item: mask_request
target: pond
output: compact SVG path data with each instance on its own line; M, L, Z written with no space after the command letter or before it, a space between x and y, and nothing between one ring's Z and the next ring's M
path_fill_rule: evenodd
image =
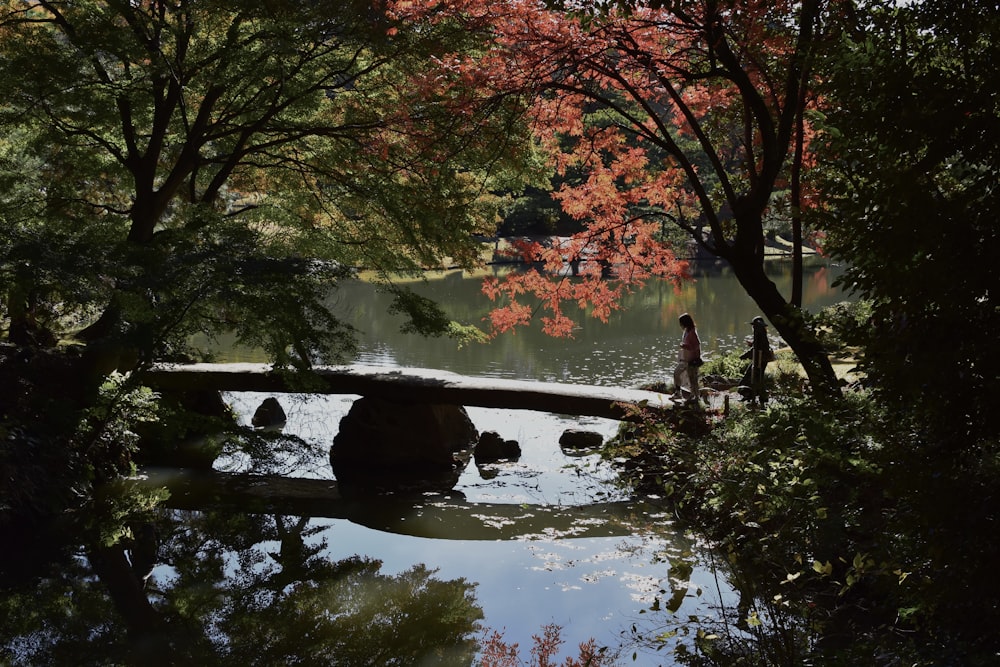
M170 664L194 661L204 664L472 665L485 629L501 631L506 642L519 644L526 665L533 636L552 623L560 627L565 650L591 638L619 655L622 664L671 665L673 645L691 642L695 619L709 619L738 602L709 551L678 529L652 498L633 498L596 453L565 453L557 442L564 429L580 428L612 437L617 422L536 412L469 407L475 428L519 441L523 454L518 461L466 467L452 492L333 503L305 517L286 512L250 513L219 506L160 509L130 526L130 548L108 546L113 535L55 536L7 567L4 620L19 620L0 631L0 663L22 664ZM667 379L675 360L679 313L690 312L697 320L707 357L741 345L757 312L729 273L715 269L699 271L696 281L678 290L655 283L632 295L608 324L583 319L572 340L555 340L531 328L486 344L457 348L453 342L405 335L385 312L388 298L361 281L337 290L338 308L362 331L358 363L442 369L469 375L626 386ZM326 450L355 396L283 396L278 397L288 415L286 430L318 446L315 459L288 461L288 475L330 480ZM414 287L443 303L452 318L476 324L490 306L479 292L479 282L454 271ZM820 263L809 268L805 298L811 311L841 300L832 284L837 268ZM246 423L265 394L238 393L226 397ZM675 633L657 652L640 639ZM245 462L234 457L218 462L217 469L240 471ZM229 349L221 360L249 360L252 354ZM787 285L787 267L775 264L775 281Z

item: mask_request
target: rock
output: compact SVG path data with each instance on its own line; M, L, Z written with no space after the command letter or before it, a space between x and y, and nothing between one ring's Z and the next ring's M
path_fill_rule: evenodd
M489 463L504 459L511 460L518 460L521 454L520 446L516 440L503 440L497 432L492 431L482 433L476 445L474 455L476 464Z
M497 466L486 464L484 465L477 465L477 469L481 478L486 481L494 479L498 477L500 468Z
M255 412L250 423L255 427L260 428L278 427L285 424L287 420L286 414L277 399L273 397L269 397L262 402Z
M342 419L330 453L331 465L339 483L356 483L367 487L383 479L387 484L377 486L395 487L393 480L415 481L434 478L457 481L457 475L451 475L465 464L455 454L473 447L478 438L478 433L463 406L420 403L402 403L374 397L364 397L354 402L348 414Z
M180 420L170 420L164 423L137 424L136 431L141 437L140 451L137 455L138 460L149 465L163 465L210 470L223 449L224 432L236 422L230 406L224 401L221 392L214 390L191 390L187 391L166 391L161 394L160 404L170 411L177 411L186 416Z
M202 416L232 421L233 417L230 407L223 398L222 393L216 390L194 390L177 393L175 397L178 404L185 410ZM173 397L164 392L162 400L171 400Z
M559 440L560 446L567 449L591 449L603 446L603 436L595 432L576 429L567 429L561 436Z

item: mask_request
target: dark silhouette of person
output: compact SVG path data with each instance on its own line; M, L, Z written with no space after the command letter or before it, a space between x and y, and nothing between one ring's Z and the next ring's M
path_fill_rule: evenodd
M762 317L758 316L751 321L753 332L752 339L748 339L747 344L751 347L739 358L751 361L741 381L738 391L744 400L749 401L759 400L762 406L766 404L767 398L765 383L765 373L768 362L774 358L767 335L767 325Z

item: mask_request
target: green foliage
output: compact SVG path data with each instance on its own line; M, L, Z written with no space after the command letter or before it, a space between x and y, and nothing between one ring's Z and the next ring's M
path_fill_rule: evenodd
M448 336L458 341L460 346L476 343L482 344L488 343L490 339L488 335L481 329L473 325L463 325L457 322L451 321L448 326Z
M581 224L563 213L558 203L553 200L549 189L528 188L524 194L516 199L505 213L503 220L498 229L498 234L502 236L537 235L568 235L580 230Z
M728 379L733 379L737 380L742 377L749 363L747 360L740 358L741 353L737 350L731 350L724 353L716 355L706 360L700 371L702 376L713 375Z
M95 225L81 226L71 219L57 214L46 219L44 215L44 194L51 186L47 163L53 148L45 144L38 127L5 127L5 134L0 141L0 283L5 288L0 297L0 318L8 319L15 325L29 321L45 329L57 330L71 328L86 318L93 316L92 305L108 292L103 283L106 269L113 252L114 242L121 229L98 220Z
M969 665L987 664L998 647L989 627L998 621L993 605L981 603L996 596L993 572L997 549L983 542L983 527L996 520L1000 458L995 451L957 457L928 445L927 436L885 409L867 392L849 392L842 403L823 405L788 392L765 410L736 409L707 437L693 440L656 423L633 428L606 451L637 490L666 497L677 517L714 544L727 563L730 581L741 598L717 623L707 619L701 655L685 657L692 664L747 665L856 664L876 652L913 664L938 664L943 655ZM656 646L655 633L648 633L647 641ZM973 541L983 548L967 549Z
M439 335L448 331L450 323L438 304L427 298L420 295L405 287L398 287L393 290L394 300L389 309L390 314L406 313L410 320L402 326L403 332L433 334Z
M832 353L841 353L846 352L848 347L860 345L869 340L869 330L872 324L873 310L871 302L863 299L849 301L844 301L822 309L813 319L813 324L818 330L821 343Z
M396 24L380 12L354 2L283 10L274 5L79 3L60 6L11 1L0 12L0 124L6 137L0 147L0 216L6 223L0 233L0 278L13 287L3 300L15 321L62 329L99 312L104 316L84 332L84 339L136 350L140 361L179 356L190 333L235 333L241 342L261 347L280 365L307 365L315 358L334 363L352 353L353 333L329 313L329 290L354 267L369 268L389 286L396 276L447 263L470 267L480 260L474 234L491 233L505 200L491 191L517 192L523 175L537 169L529 143L513 141L522 134L516 102L491 104L488 112L465 111L474 95L459 84L432 86L421 80L429 64L442 53L477 47L479 38L443 21L420 26ZM447 323L425 303L411 312L414 331L447 332Z
M71 351L40 353L24 355L4 346L0 352L0 522L11 517L34 518L51 516L89 496L93 488L132 470L142 426L158 418L157 396L120 373L109 376L91 395L87 393L88 383L81 380L83 369L80 356Z
M143 423L156 421L158 417L158 397L147 387L137 386L122 374L112 373L99 388L96 402L83 411L81 421L73 436L91 469L90 473L98 482L106 482L132 469L132 458L138 450L140 436L136 429Z
M394 574L383 573L381 562L356 556L333 560L321 526L306 518L225 512L184 512L150 509L145 499L124 488L122 498L101 498L103 524L47 547L67 554L50 570L51 555L23 565L24 577L8 578L0 570L0 654L9 665L71 664L336 665L428 665L467 666L473 663L482 611L475 599L475 585L463 579L443 580L421 563ZM154 569L148 583L138 578L148 573L132 567L145 559L170 566L166 577ZM35 546L31 540L21 541L26 550ZM122 511L131 503L131 515Z
M56 507L130 465L146 396L117 388L114 395L98 392L105 373L200 357L191 337L234 336L238 344L263 350L281 370L348 360L354 352L355 331L333 315L337 284L363 267L400 296L396 307L408 316L407 330L472 338L475 333L449 322L434 304L393 285L396 278L443 265L472 266L480 262L476 234L490 234L507 199L492 192L514 192L540 172L515 100L475 105L479 92L460 81L424 81L427 70L444 54L479 48L482 37L442 20L416 25L396 20L369 3L222 2L116 2L42 3L14 0L0 4L0 317L10 341L31 348L53 347L59 338L76 338L87 350L61 369L69 386L57 388L41 375L25 382L42 396L59 395L55 401L14 399L4 407L4 469L22 467L23 493L10 506L32 506L48 491ZM185 433L195 425L179 416L171 433ZM16 379L23 371L11 364L4 369Z
M865 478L874 472L864 462L863 454L869 445L868 429L870 422L863 413L868 404L854 397L849 397L846 405L820 411L803 399L786 399L785 404L762 411L748 412L727 422L713 436L714 451L704 454L713 458L713 465L700 469L692 481L701 487L709 487L714 490L699 509L716 515L717 519L732 526L734 521L744 526L753 524L766 531L791 529L803 533L785 542L805 553L830 557L830 553L845 545L813 543L830 513L854 502L851 495L866 489Z
M993 265L1000 249L999 196L1000 136L996 100L1000 92L994 66L1000 56L1000 23L994 2L953 3L931 0L918 3L864 2L863 23L851 27L826 61L828 93L839 101L824 123L826 169L819 185L830 198L829 214L821 223L828 233L825 248L848 264L843 283L871 303L872 317L860 365L883 399L905 414L915 417L941 441L962 449L998 437L998 423L989 413L1000 401L995 369L1000 367L1000 350L993 339L1000 322Z

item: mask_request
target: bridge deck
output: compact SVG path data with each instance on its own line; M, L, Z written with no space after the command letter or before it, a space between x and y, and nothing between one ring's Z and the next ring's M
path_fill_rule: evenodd
M630 419L637 406L644 406L650 410L669 410L677 405L665 394L637 389L466 376L440 370L356 365L316 367L312 383L295 374L273 372L267 364L228 363L223 364L160 365L147 373L146 380L152 387L165 390L185 390L252 391L282 393L311 393L356 394L400 401L412 401L512 409L523 409L573 415L584 415L616 419Z

